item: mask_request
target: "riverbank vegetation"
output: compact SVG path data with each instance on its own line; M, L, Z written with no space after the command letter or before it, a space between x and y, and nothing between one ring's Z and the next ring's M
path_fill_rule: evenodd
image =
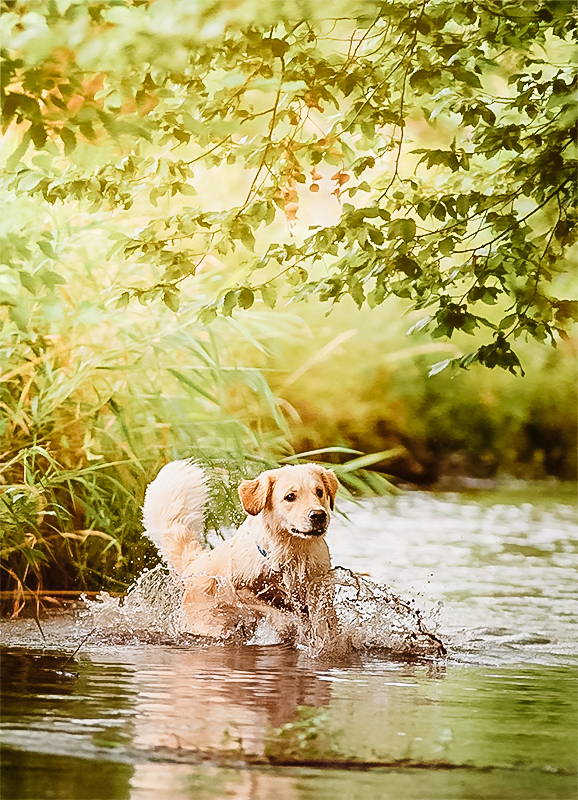
M143 568L156 562L156 551L140 537L140 506L147 481L170 458L194 455L207 465L214 489L208 524L218 526L240 518L234 490L239 478L303 453L333 463L347 491L387 491L393 482L438 487L450 476L477 481L506 475L529 479L575 478L576 404L575 274L575 166L572 43L577 31L573 3L415 2L338 4L330 21L319 4L259 5L247 0L230 8L171 1L98 2L13 0L3 3L3 153L0 285L0 515L3 589L124 589Z
M157 561L156 549L141 538L140 507L146 484L161 464L172 458L194 455L207 464L214 486L209 522L215 526L239 521L240 511L235 501L237 480L302 451L323 451L313 457L332 462L351 491L387 491L388 485L366 472L349 471L368 453L367 463L395 482L429 486L452 475L480 478L510 475L528 479L573 479L576 427L574 340L553 350L532 342L524 347L525 378L482 370L428 376L429 366L447 352L448 345L406 335L411 322L395 298L372 312L343 303L328 317L314 304L273 311L262 304L246 315L220 318L210 326L199 324L197 312L206 298L203 292L177 315L165 306L134 305L118 311L115 292L122 279L99 252L102 242L83 218L76 230L67 216L49 219L63 283L52 281L42 247L30 248L33 284L5 271L2 291L11 299L1 332L3 366L0 393L3 412L0 517L5 588L19 587L123 591L135 576ZM23 223L30 240L42 243L46 220L35 202L10 196L2 226L9 241ZM210 285L215 273L208 270L204 279Z

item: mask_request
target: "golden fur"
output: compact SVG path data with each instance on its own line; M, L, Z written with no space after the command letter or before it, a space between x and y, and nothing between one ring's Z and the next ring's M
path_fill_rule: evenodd
M158 544L163 555L184 581L183 607L189 632L214 637L251 636L258 622L265 618L283 638L299 633L322 638L337 624L333 606L329 551L324 537L339 484L333 472L315 464L288 466L263 472L258 478L240 482L239 493L247 518L234 535L211 550L203 550L203 509L206 498L206 486L201 467L189 460L173 462L164 467L147 489L143 510L144 532Z

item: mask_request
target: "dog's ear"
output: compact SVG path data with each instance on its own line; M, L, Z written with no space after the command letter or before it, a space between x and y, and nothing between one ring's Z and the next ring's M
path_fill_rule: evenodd
M264 510L271 493L274 481L274 478L266 473L253 480L245 480L240 483L238 490L243 508L248 515L255 516Z
M334 510L334 502L339 486L337 478L333 471L322 467L318 467L321 479L329 496L331 510Z

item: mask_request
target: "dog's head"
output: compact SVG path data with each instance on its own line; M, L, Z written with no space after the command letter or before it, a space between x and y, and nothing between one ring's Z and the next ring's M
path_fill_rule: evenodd
M316 537L324 535L329 523L329 510L333 509L335 496L338 488L338 482L334 473L316 464L288 466L264 472L256 479L242 481L239 487L239 493L243 507L247 514L254 516L263 513L270 528L302 538Z

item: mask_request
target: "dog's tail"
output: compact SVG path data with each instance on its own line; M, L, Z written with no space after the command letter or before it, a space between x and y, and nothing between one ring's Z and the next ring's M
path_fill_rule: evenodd
M164 557L179 574L190 559L195 557L201 552L204 532L204 508L207 496L207 488L204 474L200 466L190 459L171 462L162 468L146 490L143 508L143 522L146 535L155 542Z

